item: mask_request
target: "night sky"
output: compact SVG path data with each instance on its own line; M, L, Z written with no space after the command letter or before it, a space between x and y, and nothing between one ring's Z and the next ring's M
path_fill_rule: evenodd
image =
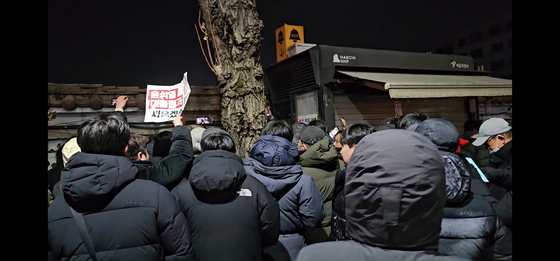
M216 77L207 66L201 52L194 27L198 17L198 2L194 0L152 1L134 1L126 0L112 1L100 0L94 1L48 0L48 82L59 83L100 83L104 85L137 86L144 88L148 84L170 85L181 82L183 72L189 72L189 84L194 85L217 85ZM512 10L512 0L443 0L421 1L385 0L380 1L348 0L337 1L329 0L300 0L266 1L258 0L257 5L260 18L264 21L263 40L261 49L262 63L265 68L276 62L274 30L285 23L304 26L305 43L392 50L421 52L434 51L438 47L450 42L449 38L454 32L510 14Z

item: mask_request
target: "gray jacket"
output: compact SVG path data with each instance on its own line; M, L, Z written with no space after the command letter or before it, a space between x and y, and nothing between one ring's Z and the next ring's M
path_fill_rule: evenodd
M250 157L243 160L245 172L261 181L279 203L280 213L280 234L279 241L288 252L293 260L304 244L303 235L306 227L315 227L320 225L326 213L319 190L311 177L303 173L302 165L296 165L299 153L295 144L281 137L268 135L263 135L255 141Z

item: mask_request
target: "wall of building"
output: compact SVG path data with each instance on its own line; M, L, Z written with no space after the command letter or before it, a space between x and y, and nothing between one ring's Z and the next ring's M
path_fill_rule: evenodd
M78 126L84 121L98 113L115 111L110 99L126 94L129 98L124 112L131 128L131 132L145 135L156 134L165 130L172 130L172 123L144 123L145 93L147 89L134 86L104 86L100 84L68 84L48 83L48 107L56 112L56 118L48 122L48 170L55 161L55 151L70 138L76 136ZM184 110L187 124L196 123L196 118L209 116L216 122L220 123L221 117L221 94L218 86L191 86L191 92Z
M442 98L404 99L391 99L389 95L349 93L344 93L344 91L337 91L334 95L335 119L335 125L341 127L342 123L339 118L343 116L348 125L356 123L368 123L373 126L377 125L387 118L395 116L395 102L400 102L402 115L412 112L424 113L431 118L440 118L448 120L454 124L461 135L463 132L463 124L469 119L467 98L462 97Z
M66 84L48 83L48 107L56 111L57 115L55 119L48 122L48 139L68 139L74 136L78 125L85 120L98 113L114 111L114 106L111 105L111 99L123 95L130 97L124 111L133 132L141 134L155 134L172 128L172 123L144 123L145 93L147 89L134 86L104 86L100 84ZM187 124L196 122L196 118L210 116L216 123L221 121L221 94L218 86L191 86L191 92L184 110Z
M495 21L474 26L463 31L459 31L455 34L450 36L448 42L444 43L437 47L432 53L466 55L471 56L474 60L475 67L483 65L484 71L489 71L492 77L512 79L512 21L511 16L497 19Z

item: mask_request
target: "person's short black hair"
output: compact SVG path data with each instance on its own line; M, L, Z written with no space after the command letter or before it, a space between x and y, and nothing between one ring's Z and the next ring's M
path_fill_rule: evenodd
M360 142L362 138L374 132L375 132L375 130L372 126L365 124L358 123L356 124L352 124L342 131L340 142L343 145L347 145L350 147L352 147Z
M221 133L213 133L203 138L200 143L201 147L201 151L204 152L210 150L216 150L220 149L228 151L234 153L236 153L236 149L234 141L231 136Z
M421 113L412 112L405 115L400 119L399 120L396 126L397 129L405 129L405 130L410 126L414 124L419 123L418 124L429 118L426 114L422 113Z
M148 154L148 150L147 150L146 146L149 140L149 138L143 135L139 134L134 134L134 133L130 135L130 138L128 144L127 157L133 161L137 160L136 158L138 153L141 152L147 154Z
M326 133L328 133L328 127L325 121L318 119L317 119L310 121L308 124L308 126L316 126L323 130Z
M262 131L262 135L270 135L282 137L290 141L292 141L294 135L293 134L293 130L292 128L286 121L282 120L278 120L274 119L276 120L272 120L266 124Z
M77 142L82 152L89 153L121 156L125 155L124 151L130 138L130 131L128 123L123 118L116 115L106 113L102 113L94 116L90 119L82 123L78 129L77 134Z

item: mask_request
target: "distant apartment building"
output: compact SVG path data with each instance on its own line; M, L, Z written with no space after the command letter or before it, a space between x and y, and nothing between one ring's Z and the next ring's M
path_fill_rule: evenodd
M512 20L510 15L510 18L498 20L494 22L486 23L472 27L461 32L457 32L457 34L450 39L450 42L436 49L434 53L445 54L468 55L473 58L475 67L483 66L483 70L491 72L489 76L503 78L512 79Z

